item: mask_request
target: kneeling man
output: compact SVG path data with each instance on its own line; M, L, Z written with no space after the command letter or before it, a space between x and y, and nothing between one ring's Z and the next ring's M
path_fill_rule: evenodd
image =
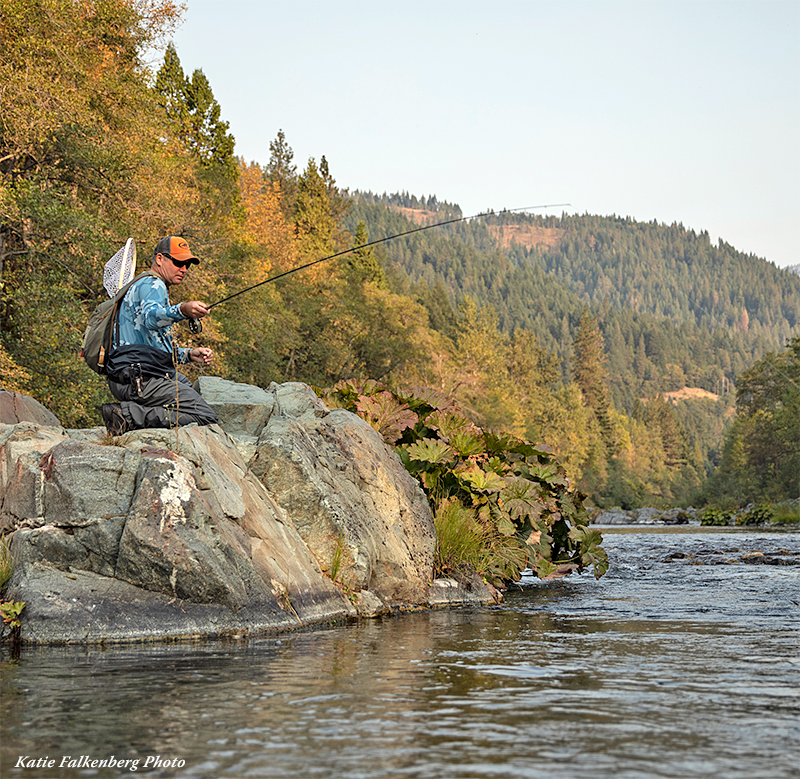
M178 348L172 338L171 329L175 322L187 319L201 319L209 313L209 307L199 300L170 305L168 288L183 281L191 265L199 263L184 238L170 235L160 240L156 246L150 272L131 286L120 304L111 353L107 362L108 383L112 394L121 403L109 403L102 406L103 419L110 434L119 435L133 429L173 427L194 423L206 425L218 422L215 413L192 387L188 379L174 368L178 364L196 363L209 366L213 358L212 349L201 347L190 349Z

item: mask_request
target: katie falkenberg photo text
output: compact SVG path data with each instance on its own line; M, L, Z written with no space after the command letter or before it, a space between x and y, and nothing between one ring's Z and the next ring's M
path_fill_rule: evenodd
M27 756L19 756L15 768L115 768L136 771L140 768L144 769L185 767L185 760L176 758L163 758L159 755L146 757L142 763L142 758L116 759L113 755L109 758L101 759L94 759L87 755L76 757L69 755L58 758L43 757L39 758Z

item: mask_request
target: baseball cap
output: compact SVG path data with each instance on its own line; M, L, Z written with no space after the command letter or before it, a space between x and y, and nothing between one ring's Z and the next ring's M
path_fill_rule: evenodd
M189 264L199 264L199 259L193 255L186 240L178 236L169 236L161 239L155 247L154 255L161 254L168 255L179 261L193 261Z

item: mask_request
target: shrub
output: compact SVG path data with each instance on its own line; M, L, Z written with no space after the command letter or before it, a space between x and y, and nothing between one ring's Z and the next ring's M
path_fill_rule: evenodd
M701 515L701 525L710 526L725 526L731 524L732 516L733 516L731 512L713 508L706 508Z
M583 493L575 490L549 447L524 441L504 433L478 428L449 397L428 388L392 391L375 381L347 381L317 392L328 404L346 408L368 421L396 451L409 472L418 479L428 497L444 538L439 537L439 565L452 567L468 560L459 556L471 550L468 564L495 583L518 579L522 568L529 564L542 579L555 572L561 564L574 564L579 571L590 566L598 579L609 568L600 533L589 528ZM479 555L474 549L479 543L482 550Z
M768 502L751 506L737 516L735 522L736 525L759 525L767 523L771 521L773 516L773 507Z

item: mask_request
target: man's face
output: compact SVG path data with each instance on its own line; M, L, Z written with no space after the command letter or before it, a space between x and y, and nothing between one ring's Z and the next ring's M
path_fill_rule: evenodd
M182 266L176 265L176 261L171 258L171 256L160 253L156 255L154 263L159 271L159 274L168 286L177 285L181 283L188 272L189 266Z

